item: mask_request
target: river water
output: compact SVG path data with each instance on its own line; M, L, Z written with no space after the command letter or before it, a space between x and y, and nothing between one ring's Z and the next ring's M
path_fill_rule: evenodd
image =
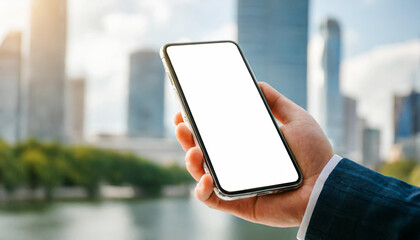
M208 240L213 239L220 240L277 239L296 239L297 228L287 228L283 229L264 226L247 222L232 216L213 210L209 209L194 198L159 198L142 200L85 202L81 201L63 201L46 204L7 206L0 206L0 240L47 240L52 239L75 240L101 240L116 239L120 240L149 239L157 239Z

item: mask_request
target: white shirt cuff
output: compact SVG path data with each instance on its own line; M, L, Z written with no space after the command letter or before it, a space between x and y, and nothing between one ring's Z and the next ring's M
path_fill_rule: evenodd
M305 238L307 229L316 203L321 192L325 182L332 171L340 161L343 158L336 154L329 160L329 161L323 169L317 180L310 196L310 198L303 218L297 235L297 239L302 240L306 239Z

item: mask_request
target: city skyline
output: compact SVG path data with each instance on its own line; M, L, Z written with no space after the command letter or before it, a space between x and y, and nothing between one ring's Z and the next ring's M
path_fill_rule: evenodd
M67 66L68 77L86 76L87 81L86 86L87 91L86 130L88 136L99 132L122 133L126 131L126 112L125 107L128 97L127 83L128 55L135 49L149 47L156 49L163 43L169 41L187 41L221 39L236 39L235 12L235 1L227 1L218 18L208 25L203 19L195 16L205 16L204 9L219 9L216 2L201 6L191 3L184 6L182 11L177 11L178 7L163 1L148 5L143 2L134 4L123 1L109 1L103 4L73 0L69 4L69 24ZM395 1L381 2L375 1L371 2L357 1L328 4L323 0L311 1L309 18L309 50L317 37L320 19L330 16L336 17L343 25L343 93L359 101L358 113L366 118L368 125L380 128L382 143L381 155L385 157L393 139L392 121L388 120L392 110L392 93L388 89L397 84L394 88L397 94L406 94L409 90L405 79L407 74L412 72L420 54L420 44L412 39L418 38L418 31L413 27L418 20L413 13L414 5L418 3L411 1L401 5ZM0 0L0 20L0 39L12 28L21 28L25 39L28 19L28 0L20 0L9 2ZM400 20L400 16L395 16L390 24L390 19L383 15L391 9L405 13L405 18ZM347 14L348 10L356 8L365 13L357 19ZM392 73L391 68L379 61L379 56L395 64L397 71ZM380 22L386 29L375 36L375 26ZM373 88L384 82L386 94ZM191 25L181 15L198 20ZM367 16L376 20L371 22L362 20ZM172 122L172 114L165 118L166 122ZM178 27L172 32L169 22ZM200 31L190 31L197 26L200 25ZM311 65L312 59L308 55L308 64ZM105 97L113 94L112 101ZM404 57L404 61L398 61L399 57ZM187 26L183 30L179 26ZM372 110L372 105L378 107ZM366 24L360 25L361 20ZM164 7L158 9L159 4ZM356 89L363 90L356 93ZM385 104L378 105L378 101Z

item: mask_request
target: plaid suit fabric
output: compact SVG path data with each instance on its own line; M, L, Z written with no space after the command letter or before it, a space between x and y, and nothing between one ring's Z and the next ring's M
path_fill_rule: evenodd
M311 217L305 238L310 240L319 239L415 239L420 240L420 188L408 184L392 177L387 177L353 162L347 159L342 159L330 174L325 182Z

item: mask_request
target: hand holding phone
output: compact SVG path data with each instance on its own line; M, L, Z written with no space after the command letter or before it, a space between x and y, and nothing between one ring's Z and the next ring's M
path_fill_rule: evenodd
M292 153L279 129L273 116L238 45L230 41L213 42L168 44L161 48L161 57L174 90L180 102L184 121L192 132L196 143L203 153L205 169L213 176L216 194L225 200L231 200L274 193L287 190L295 189L300 186L302 179L301 173Z
M230 213L247 220L273 226L295 226L300 224L303 216L313 187L324 166L333 155L331 146L317 123L308 113L272 88L267 84L257 83L240 49L235 43L228 41L215 42L176 44L165 45L161 51L161 57L173 88L181 105L182 114L178 114L175 119L177 137L187 154L186 158L188 171L199 182L196 188L197 197L210 207ZM283 124L279 130L274 117ZM279 193L281 191L295 189L300 186L297 190Z
M299 189L282 193L261 196L231 201L226 201L217 197L213 190L213 179L208 173L206 175L202 165L203 161L203 155L199 147L195 146L192 134L184 122L180 113L176 115L174 121L177 126L175 131L177 138L185 151L187 151L186 158L186 165L189 172L198 182L195 191L197 198L208 206L231 214L249 221L266 225L280 227L290 227L300 225L310 196L315 183L322 170L334 153L330 144L317 123L306 111L279 93L266 83L258 83L276 119L282 123L281 129L290 147L294 154L303 174L303 183Z

